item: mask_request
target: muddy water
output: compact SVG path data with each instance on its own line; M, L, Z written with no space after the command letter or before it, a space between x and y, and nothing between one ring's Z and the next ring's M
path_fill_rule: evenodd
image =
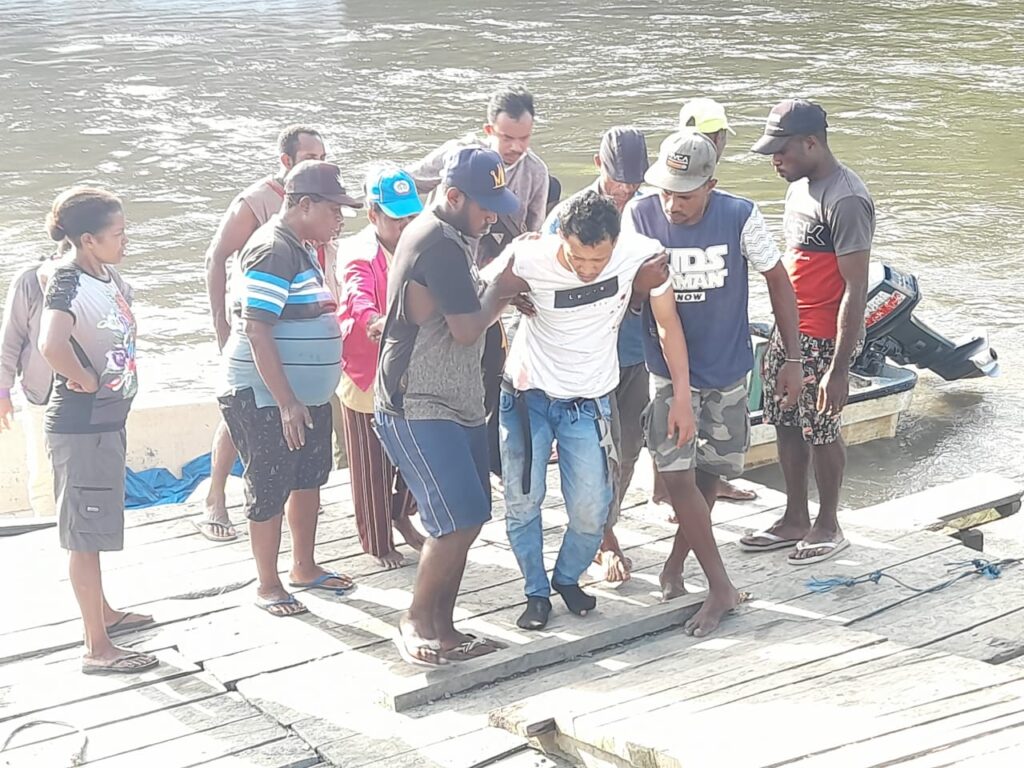
M709 94L726 103L737 131L720 171L722 187L755 198L778 228L784 187L761 157L747 153L772 102L793 94L819 99L829 109L835 150L870 184L880 213L876 255L919 276L925 296L919 312L953 337L986 326L1003 359L1003 378L950 384L925 373L896 440L851 450L851 502L866 502L897 486L912 489L985 467L1019 476L1024 375L1020 366L1024 200L1024 106L1024 11L1019 1L879 0L864 2L589 2L523 0L514 4L396 0L380 2L137 0L31 2L0 0L0 243L0 289L17 265L49 251L41 220L55 193L73 182L96 181L119 191L129 203L132 243L124 271L137 288L142 335L140 369L145 399L209 394L216 358L203 295L202 255L222 209L237 190L274 168L273 137L283 124L300 120L323 127L333 156L354 182L372 160L410 161L441 141L479 125L486 95L503 77L520 78L533 87L540 111L535 147L570 192L591 180L590 158L602 129L630 121L648 131L653 148L670 129L683 98Z

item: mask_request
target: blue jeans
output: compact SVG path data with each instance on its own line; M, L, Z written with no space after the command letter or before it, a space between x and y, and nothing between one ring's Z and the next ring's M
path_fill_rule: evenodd
M528 410L532 450L529 493L524 493L522 483L526 459L523 424L516 406L516 396L503 391L500 398L500 439L506 506L506 522L509 541L525 579L525 596L549 597L552 592L543 561L543 533L541 506L546 494L546 471L553 443L557 443L561 486L569 519L569 526L562 543L552 577L554 583L560 585L577 584L599 549L613 497L612 481L608 469L610 442L610 404L608 396L593 400L554 400L538 389L518 394Z

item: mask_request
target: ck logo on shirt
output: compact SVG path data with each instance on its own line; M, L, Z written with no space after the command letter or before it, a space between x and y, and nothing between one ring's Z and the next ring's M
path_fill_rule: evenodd
M786 215L784 222L784 228L787 245L792 248L814 251L832 251L832 239L830 229L822 221L800 214Z
M725 258L728 254L728 246L724 244L709 247L705 249L697 248L668 248L672 277L673 288L677 302L684 303L701 302L706 299L705 291L724 287L728 273Z

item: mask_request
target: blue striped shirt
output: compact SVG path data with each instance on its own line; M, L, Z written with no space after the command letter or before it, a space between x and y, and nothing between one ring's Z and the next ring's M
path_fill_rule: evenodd
M233 304L233 329L224 351L221 394L229 394L248 388L253 390L258 408L277 404L255 366L250 342L245 333L246 320L270 324L284 371L295 396L307 406L326 404L337 387L341 373L341 333L336 315L337 304L326 286L315 252L305 244L276 216L254 233L239 255L239 281Z

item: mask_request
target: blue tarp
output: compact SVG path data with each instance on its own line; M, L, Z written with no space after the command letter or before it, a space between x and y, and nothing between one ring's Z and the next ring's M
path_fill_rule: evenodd
M211 474L211 454L207 453L194 459L183 466L181 479L164 468L149 469L138 472L126 469L125 498L126 509L136 509L165 504L178 503L185 501L200 483ZM231 473L239 477L242 473L242 464L237 458Z

